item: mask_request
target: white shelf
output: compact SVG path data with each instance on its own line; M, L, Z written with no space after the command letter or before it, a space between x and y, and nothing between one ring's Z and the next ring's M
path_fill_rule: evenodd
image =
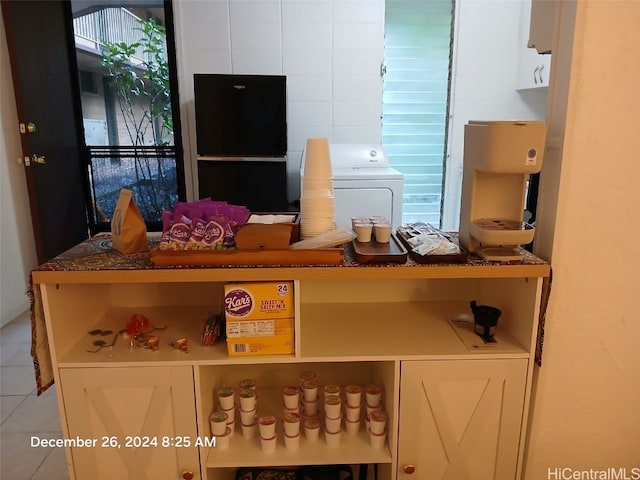
M227 449L210 448L207 460L207 468L219 468L235 466L271 466L343 463L348 464L371 463L391 463L391 457L387 442L382 449L373 448L370 444L365 422L361 421L359 435L350 435L346 433L343 420L340 445L334 447L327 445L324 435L324 413L321 405L318 416L321 422L321 430L318 440L310 441L305 438L302 424L300 428L301 435L299 449L289 450L285 447L282 421L284 414L283 406L282 387L291 383L280 382L277 387L273 386L279 379L273 376L281 372L274 372L266 366L255 367L254 377L257 381L257 415L271 414L275 416L278 422L276 427L277 445L275 452L266 452L262 450L258 433L251 439L243 438L239 408L236 404L234 434ZM358 384L363 386L368 383L373 383L373 373L368 363L348 362L340 365L346 367L332 376L328 366L320 366L316 372L320 381L319 402L322 402L322 386L332 382L341 385L343 401L344 401L344 386L348 384ZM395 384L381 384L383 391L395 392ZM387 405L385 409L389 414L389 424L394 426L393 417ZM293 373L296 368L290 368L284 375ZM366 410L363 393L362 414ZM200 375L210 376L211 371ZM201 395L211 395L208 390ZM207 423L205 433L209 430Z
M527 358L530 353L498 325L500 345L490 349L468 348L463 340L449 323L450 318L469 311L468 302L395 302L390 303L318 304L302 304L301 309L301 348L300 354L301 358L316 357L352 357L362 359L379 359L454 358L475 355L488 355Z
M86 327L86 331L75 344L57 363L60 368L95 366L143 366L156 365L160 363L168 365L221 363L264 362L267 358L280 361L293 360L293 355L286 355L254 357L228 357L226 343L219 338L213 346L202 346L200 341L202 327L210 307L206 306L188 306L181 307L165 306L163 307L142 307L112 308L98 321ZM153 325L166 328L152 333L159 337L160 347L157 352L142 348L130 349L129 338L119 337L113 347L102 348L98 353L91 353L86 351L97 348L92 344L96 340L111 341L115 333L125 328L127 322L133 313L141 313L147 316ZM187 337L189 348L188 353L173 348L170 344L180 337ZM92 336L87 333L94 329L113 330L113 334L105 336Z
M225 450L210 448L207 460L207 468L244 467L327 464L339 463L346 464L375 463L391 463L391 455L387 444L381 449L376 449L370 446L368 436L362 423L359 435L349 435L343 430L339 446L333 447L327 445L322 431L318 440L311 442L305 439L302 433L298 450L286 450L282 434L278 435L276 451L265 453L261 448L259 436L252 439L245 439L242 435L240 427L236 426L235 434L230 440L230 446Z
M392 302L386 303L306 304L301 305L300 351L292 355L228 357L225 340L218 339L213 346L201 346L200 332L208 311L208 306L166 307L112 308L94 324L88 325L82 336L58 362L59 368L114 366L148 366L160 363L171 365L193 364L200 365L303 362L307 361L382 360L408 359L433 357L439 358L481 354L527 357L528 353L516 340L498 326L499 345L491 348L467 348L474 338L466 339L463 332L456 332L448 321L455 316L468 310L468 304L464 302ZM133 313L144 313L156 327L168 327L153 333L159 337L160 347L157 352L142 348L130 349L129 338L120 336L113 347L106 347L95 353L90 353L95 340L111 342L116 332L122 330ZM189 353L172 348L169 344L184 336L189 343ZM112 330L111 336L88 335L92 329Z

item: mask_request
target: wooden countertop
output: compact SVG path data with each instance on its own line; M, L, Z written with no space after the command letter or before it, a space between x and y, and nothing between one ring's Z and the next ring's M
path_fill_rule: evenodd
M421 279L472 278L510 278L547 277L550 273L550 264L525 251L523 262L513 264L503 264L487 262L472 254L464 264L437 264L431 265L419 264L409 259L405 264L360 264L356 262L351 244L345 245L345 258L342 265L322 266L271 266L177 267L158 267L151 264L149 252L127 255L112 249L110 234L98 234L32 271L33 284L122 283L154 283L228 281L259 281L293 279L297 280L384 279ZM157 245L157 237L151 236L148 241L151 249Z

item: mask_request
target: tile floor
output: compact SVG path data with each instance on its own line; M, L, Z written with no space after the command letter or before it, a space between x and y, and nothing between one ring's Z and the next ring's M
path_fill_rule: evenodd
M60 448L51 448L31 447L31 437L46 438L62 438L55 388L51 388L38 398L35 391L35 378L30 353L31 324L27 312L0 329L0 410L1 414L0 431L0 478L23 480L61 480L68 479L68 475L64 449Z

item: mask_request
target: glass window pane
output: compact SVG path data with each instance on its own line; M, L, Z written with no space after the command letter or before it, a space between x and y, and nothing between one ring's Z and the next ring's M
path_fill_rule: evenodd
M386 0L385 20L385 73L383 87L383 119L382 140L392 166L404 173L403 222L426 221L440 226L440 218L446 142L447 112L449 89L453 4L452 0Z
M126 2L109 2L107 6L85 0L74 0L72 4L75 39L87 161L93 205L92 219L95 224L108 226L121 188L133 189L136 203L148 224L158 224L163 209L170 209L178 199L178 184L172 110L167 41L165 27L165 8L163 0L145 3L144 7L128 6Z
M148 223L157 222L161 217L163 210L171 209L178 199L175 187L177 183L175 164L175 158L172 149L153 148L146 151L142 151L138 149L107 149L91 148L91 164L90 168L92 181L91 185L97 222L109 222L114 212L121 188L127 188L133 191L136 204L143 217Z
M74 28L81 89L81 99L85 129L85 142L89 146L173 145L173 128L163 4L159 1L157 7L137 8L114 7L94 9L89 2L75 0L74 4Z

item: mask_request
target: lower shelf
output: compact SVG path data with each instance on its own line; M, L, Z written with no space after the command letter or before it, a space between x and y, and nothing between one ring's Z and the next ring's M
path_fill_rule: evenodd
M329 446L325 441L323 432L316 441L308 441L302 436L299 446L296 450L286 450L282 434L278 438L277 446L275 452L263 452L258 435L252 439L244 438L239 427L234 434L227 449L211 448L207 457L206 468L219 468L253 466L255 467L270 466L332 464L339 458L342 464L352 464L375 463L380 464L391 463L392 460L388 444L379 449L371 446L363 423L359 435L349 435L343 430L339 446Z

